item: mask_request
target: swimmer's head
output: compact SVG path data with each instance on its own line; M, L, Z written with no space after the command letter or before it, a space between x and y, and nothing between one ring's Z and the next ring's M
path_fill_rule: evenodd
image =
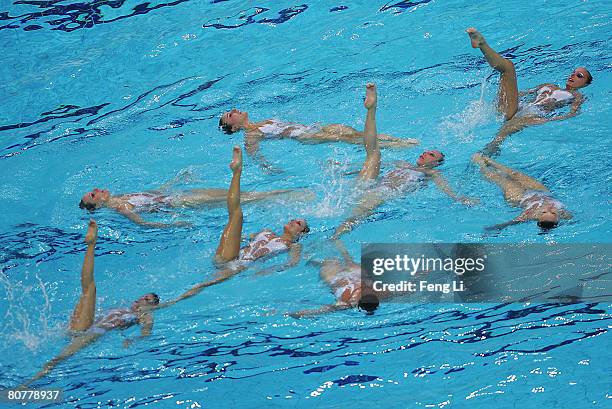
M538 209L535 215L537 221L537 225L544 230L548 230L553 228L557 226L560 218L558 213L558 209L554 205L550 204L545 204Z
M437 150L427 150L421 154L418 158L416 162L418 166L429 167L433 167L441 165L444 160L444 154Z
M284 232L291 236L293 241L298 241L302 236L310 231L307 222L303 219L293 219L287 223L284 227Z
M107 190L95 188L93 190L83 195L79 204L79 208L90 210L88 211L93 211L101 207L110 197L110 192Z
M586 68L582 67L578 67L571 73L567 80L566 85L566 89L577 89L585 87L591 83L593 79L591 74Z
M160 300L158 295L154 293L147 293L138 299L132 304L131 309L132 311L136 311L142 308L146 307L150 307L158 305Z
M371 293L367 293L362 295L359 300L358 304L358 308L365 311L369 315L374 313L374 311L378 308L379 304L379 299L375 294Z
M238 131L243 128L248 124L248 113L240 111L236 109L232 109L232 110L224 113L221 117L219 121L219 126L222 131L228 135Z

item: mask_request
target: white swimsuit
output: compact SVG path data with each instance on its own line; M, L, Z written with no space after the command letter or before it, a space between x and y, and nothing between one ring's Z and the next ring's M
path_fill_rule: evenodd
M146 192L142 192L138 193L126 195L128 199L127 202L139 210L154 210L160 207L166 206L173 207L174 196L160 195Z
M350 303L355 303L359 300L354 299L357 290L360 290L361 286L361 271L359 266L350 269L342 271L335 275L330 281L330 285L337 300L341 302Z
M313 134L319 131L321 127L314 125L310 126L294 123L286 123L273 119L269 122L259 127L259 131L268 136L277 137L296 137L307 134Z
M288 250L287 244L280 237L276 237L272 231L268 230L261 231L249 245L241 249L238 258L238 263L243 266L251 263L265 256L271 255Z
M553 89L549 86L542 86L537 92L536 98L533 104L538 105L550 105L551 103L556 105L559 104L564 104L568 103L574 99L574 95L570 92L565 90L559 89Z
M104 316L96 321L86 332L97 334L102 334L112 329L119 328L126 328L135 324L138 323L138 317L131 310L117 308L109 310Z
M537 116L542 117L552 113L550 112L558 107L569 104L575 97L571 92L561 89L554 89L549 86L544 86L538 89L534 102L527 103L519 103L519 114L522 116Z
M389 190L404 193L410 192L418 189L422 185L425 180L425 174L409 167L398 167L384 175L379 186L379 189L384 190Z
M525 192L518 204L527 211L531 211L536 210L541 207L548 204L559 210L563 209L564 205L559 201L550 196L549 192L538 190L532 190Z

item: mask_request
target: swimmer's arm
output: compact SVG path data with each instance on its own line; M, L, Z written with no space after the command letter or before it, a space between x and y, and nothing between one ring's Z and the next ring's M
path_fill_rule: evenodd
M491 226L485 227L484 231L498 231L510 226L525 222L528 220L527 218L520 216L507 222Z
M564 120L575 116L578 115L581 106L584 101L584 97L579 93L575 93L575 97L569 112L568 113L564 115L554 116L553 117L548 119L548 121Z
M125 208L121 208L116 210L131 221L139 225L150 228L160 228L183 227L191 225L188 222L180 221L169 223L149 222L145 220L139 215L131 210Z
M462 203L469 206L474 205L479 203L479 200L476 198L470 198L465 196L459 195L451 188L448 182L437 170L433 172L428 172L428 176L429 174L438 188L454 200Z
M277 272L281 272L286 270L298 264L301 259L301 245L297 244L293 244L289 250L289 259L286 263L275 266L273 266L261 270L254 274L259 276L271 274Z
M255 159L263 169L271 173L281 173L282 170L274 168L267 160L264 156L259 150L259 146L261 139L262 134L258 132L251 132L246 134L245 141L245 149L248 155Z
M340 303L330 304L322 306L316 309L308 309L286 314L289 315L288 316L299 319L299 318L310 317L347 309L351 308L350 304Z
M151 334L154 322L152 314L147 313L140 316L138 321L141 326L141 335L134 338L128 338L123 341L123 345L126 349L128 347L136 341L141 340L147 337Z
M360 266L355 263L350 254L346 248L343 242L339 239L335 239L334 242L335 247L336 247L341 254L344 260L345 265L350 266L348 267Z

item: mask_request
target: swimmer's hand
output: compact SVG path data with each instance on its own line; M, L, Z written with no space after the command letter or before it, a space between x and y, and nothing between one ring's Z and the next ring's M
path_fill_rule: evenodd
M97 224L94 219L90 219L87 232L84 240L86 244L91 245L95 245L97 240L98 228Z
M125 348L129 348L131 346L132 342L130 339L124 339L123 343L123 347Z

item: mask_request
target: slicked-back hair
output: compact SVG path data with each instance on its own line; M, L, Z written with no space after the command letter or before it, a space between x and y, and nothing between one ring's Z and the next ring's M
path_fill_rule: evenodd
M154 300L153 303L154 305L158 305L160 301L160 300L159 296L155 293L149 293L153 296Z
M553 221L538 221L537 224L543 231L547 231L557 227L558 223Z
M219 127L221 130L223 132L229 135L230 135L236 132L232 129L232 126L223 122L223 118L220 118L219 123Z
M96 205L91 203L87 203L82 200L79 202L79 206L81 209L85 209L91 212L95 211L96 209Z

